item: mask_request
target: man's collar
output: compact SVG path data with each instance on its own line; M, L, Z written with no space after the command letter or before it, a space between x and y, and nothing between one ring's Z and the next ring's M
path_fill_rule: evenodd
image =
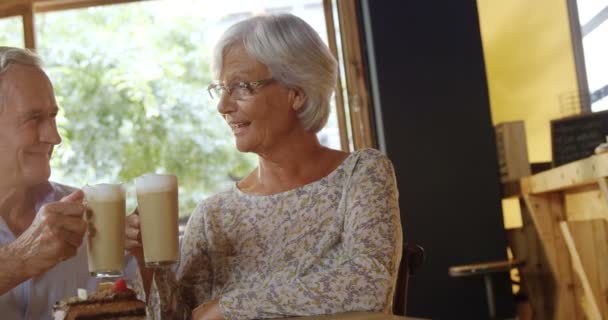
M37 213L42 205L46 203L54 200L54 189L52 185L49 181L48 181L36 186L31 189L33 202Z

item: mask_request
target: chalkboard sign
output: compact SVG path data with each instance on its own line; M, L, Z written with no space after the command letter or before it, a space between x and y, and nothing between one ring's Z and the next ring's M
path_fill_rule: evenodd
M551 121L552 152L554 167L584 158L594 154L594 149L601 143L606 142L606 136L608 136L608 111L602 111L593 113L575 116Z

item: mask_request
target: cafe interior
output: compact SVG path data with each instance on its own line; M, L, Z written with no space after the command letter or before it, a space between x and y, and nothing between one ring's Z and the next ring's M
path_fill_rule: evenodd
M299 16L315 28L339 61L340 72L328 125L317 135L324 145L347 152L372 147L387 155L395 167L404 244L392 314L358 313L312 318L319 319L608 319L608 152L608 49L608 1L579 0L443 1L299 0L5 0L0 2L0 45L29 48L41 56L52 81L61 110L57 124L65 140L52 158L53 179L77 186L93 180L130 178L135 171L153 168L148 158L160 159L180 175L180 221L183 225L197 202L217 192L252 168L254 159L236 153L218 115L206 96L212 46L229 25L257 14L286 12ZM152 129L141 130L138 121L153 121L170 108L189 117L157 121ZM205 131L193 133L192 127L205 123ZM173 149L155 148L164 142L177 146ZM115 132L109 140L98 133ZM191 116L192 108L203 109Z

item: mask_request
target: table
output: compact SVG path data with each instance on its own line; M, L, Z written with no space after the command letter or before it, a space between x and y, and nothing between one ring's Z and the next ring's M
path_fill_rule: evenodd
M400 316L385 314L386 313L366 312L351 312L347 313L344 313L332 315L319 316L301 317L284 318L278 320L415 320L412 318L408 318Z
M518 232L509 232L510 244L515 258L526 260L526 265L521 270L522 285L527 291L536 318L560 320L581 319L608 319L608 300L605 295L608 290L608 152L573 162L521 179L520 184L522 206L521 210L523 226Z
M525 260L515 259L513 260L508 260L491 262L450 267L448 272L451 277L467 277L479 275L483 275L486 289L488 309L490 319L494 319L496 316L493 287L491 278L492 274L499 272L508 272L512 269L521 267L525 265Z

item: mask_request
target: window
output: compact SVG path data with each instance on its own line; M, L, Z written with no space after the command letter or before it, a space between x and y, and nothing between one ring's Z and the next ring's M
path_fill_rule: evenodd
M608 0L577 0L578 17L581 27L582 42L586 76L589 92L589 101L592 111L608 110L608 40L608 6Z
M19 15L18 17L11 17L0 19L0 46L24 47L23 27L22 24L22 19Z
M328 7L336 10L337 4L321 0L269 0L265 1L227 0L218 2L177 0L129 1L119 0L127 3L89 7L83 4L87 1L63 1L61 5L45 1L32 3L35 37L30 37L45 62L45 68L53 81L58 102L62 109L57 121L64 142L56 150L52 160L52 180L77 186L105 182L132 182L134 177L147 172L169 172L177 174L180 180L180 215L187 216L201 200L229 186L252 170L257 160L253 154L242 154L235 149L231 131L218 114L206 91L206 86L211 81L210 64L211 50L221 33L230 25L259 13L289 12L302 18L314 27L325 41L329 43L326 21ZM321 143L339 149L346 142L344 149L351 150L347 136L344 111L338 113L335 100L328 125L319 134ZM20 17L0 19L0 36L9 33L7 24L13 19L19 23ZM129 195L129 209L133 208L135 196ZM133 193L133 185L128 185L128 192ZM370 146L359 143L355 148Z

